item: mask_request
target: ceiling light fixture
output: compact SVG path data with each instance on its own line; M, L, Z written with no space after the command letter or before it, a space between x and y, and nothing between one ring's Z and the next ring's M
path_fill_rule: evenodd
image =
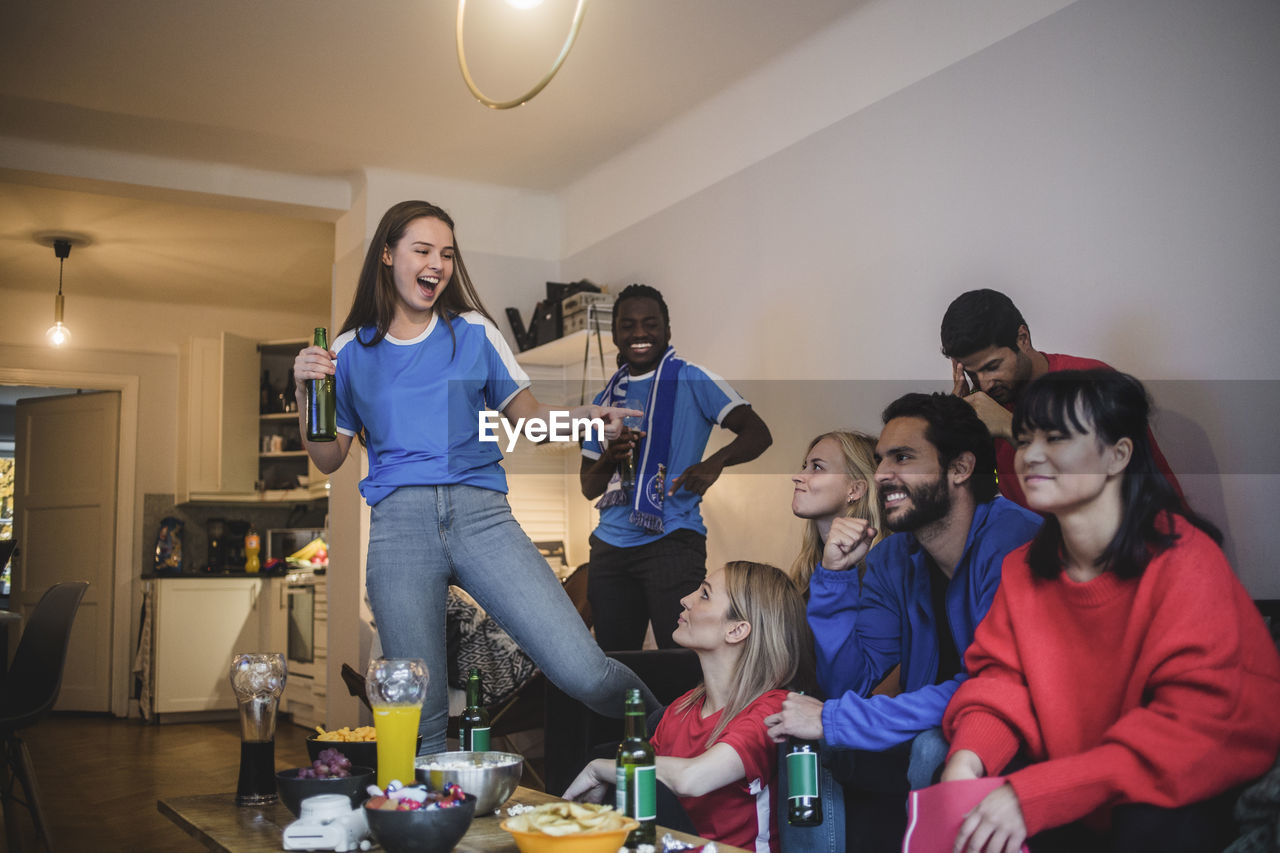
M70 239L62 238L54 238L53 243L55 255L59 260L59 287L55 302L55 324L48 329L45 335L50 344L56 347L61 346L70 339L70 331L64 323L64 297L62 291L62 281L63 263L70 253L72 246Z
M499 110L509 109L526 103L544 89L556 74L564 62L578 35L585 12L588 0L578 0L568 36L558 56L548 73L532 88L522 96L506 101L498 101L488 97L480 91L472 78L465 58L464 39L464 17L466 0L459 0L458 5L456 32L456 43L459 65L465 83L473 96L484 106ZM507 0L514 5L521 5L512 0ZM523 3L524 8L529 8L531 4Z

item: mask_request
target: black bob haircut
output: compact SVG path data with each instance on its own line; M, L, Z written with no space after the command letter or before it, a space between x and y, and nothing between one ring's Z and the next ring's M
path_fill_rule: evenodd
M1134 448L1122 476L1122 519L1118 530L1099 558L1097 565L1126 579L1140 576L1153 558L1177 541L1167 514L1179 514L1221 546L1222 534L1211 522L1191 511L1155 463L1149 431L1150 401L1142 384L1135 377L1115 371L1099 369L1063 371L1045 374L1028 385L1014 412L1012 430L1015 438L1037 430L1081 435L1092 431L1100 442L1110 445L1128 437ZM1058 576L1065 564L1061 528L1056 517L1049 515L1030 546L1028 560L1034 575L1050 579Z

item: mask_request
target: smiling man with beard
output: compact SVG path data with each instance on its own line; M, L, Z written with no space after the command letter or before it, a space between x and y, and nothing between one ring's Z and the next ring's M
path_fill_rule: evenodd
M698 588L705 574L706 532L699 509L702 497L726 467L756 459L773 440L762 418L725 380L710 371L678 357L670 343L669 311L659 290L642 284L631 284L618 295L613 308L613 340L619 351L620 367L595 400L624 400L645 413L639 424L628 418L622 435L604 444L592 439L583 443L580 479L584 497L599 500L600 521L590 538L588 589L597 642L606 651L640 649L650 622L659 648L676 647L672 637L683 598ZM712 428L718 425L736 434L730 443L702 459Z
M848 518L833 521L821 564L811 578L808 617L815 636L819 683L828 701L790 693L781 712L764 720L775 741L789 736L825 740L827 765L845 788L846 851L899 850L905 825L906 791L929 783L946 754L945 745L935 733L950 698L964 678L963 655L995 595L1005 555L1033 538L1041 518L996 494L994 447L986 427L965 400L947 394L916 394L897 399L883 413L884 426L878 441L876 478L885 524L893 533L868 553L875 532L865 520ZM903 692L896 696L868 694L900 662ZM866 556L866 571L861 580L854 568Z

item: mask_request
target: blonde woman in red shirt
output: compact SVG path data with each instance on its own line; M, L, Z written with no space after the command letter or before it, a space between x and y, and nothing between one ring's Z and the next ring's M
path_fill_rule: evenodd
M1044 376L1029 385L1015 411L1016 470L1030 507L1048 516L1037 538L1005 559L1000 589L965 658L970 677L958 690L945 713L944 730L951 744L943 782L1004 773L1006 780L964 818L954 850L1014 853L1029 837L1031 850L1187 851L1220 851L1232 837L1231 809L1238 786L1268 770L1280 748L1280 656L1247 592L1234 575L1219 546L1222 536L1212 524L1190 511L1155 466L1147 434L1149 404L1139 381L1111 371L1065 371Z

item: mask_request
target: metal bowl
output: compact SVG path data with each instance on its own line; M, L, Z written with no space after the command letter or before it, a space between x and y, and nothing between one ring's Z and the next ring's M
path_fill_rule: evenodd
M461 805L440 809L421 809L409 811L378 810L365 805L365 815L372 833L387 853L445 853L453 850L468 830L475 814L476 799L469 795Z
M518 785L522 774L523 757L517 754L493 751L481 752L457 751L418 756L415 763L416 778L432 791L442 791L447 783L458 784L464 793L475 795L477 799L476 812L482 815L490 814L510 797Z

